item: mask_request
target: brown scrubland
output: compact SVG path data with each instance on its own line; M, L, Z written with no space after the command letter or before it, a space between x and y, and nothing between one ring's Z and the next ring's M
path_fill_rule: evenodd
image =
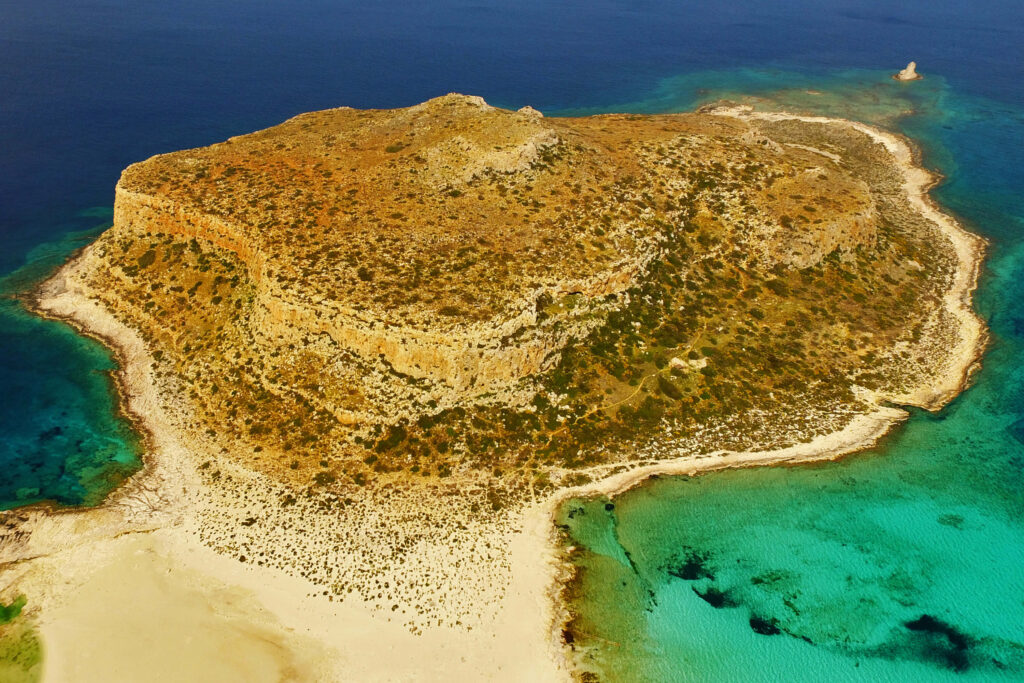
M910 147L866 127L828 120L713 110L682 114L553 118L489 107L482 99L450 94L407 109L362 111L346 108L303 114L272 128L206 147L157 156L126 168L116 189L114 225L47 284L38 306L120 346L133 349L127 391L143 397L139 424L174 443L153 448L175 455L163 482L118 494L138 526L167 526L161 508L205 547L245 565L303 578L316 601L359 601L417 634L442 625L465 631L481 625L480 610L498 610L513 573L508 548L521 529L520 511L572 488L584 490L671 462L695 463L725 453L785 452L847 430L866 439L858 421L886 410L885 400L935 408L957 390L983 336L967 305L979 248L923 201L930 177L911 179ZM34 547L27 517L8 554Z

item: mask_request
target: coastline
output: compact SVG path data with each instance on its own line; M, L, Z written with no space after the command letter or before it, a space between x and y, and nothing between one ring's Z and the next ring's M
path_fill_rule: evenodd
M912 205L938 228L950 242L957 257L957 266L952 287L943 296L944 307L959 321L959 345L950 354L938 387L921 386L908 394L886 398L890 402L918 407L931 411L939 410L968 385L971 377L980 367L980 359L988 342L988 334L983 322L971 306L987 244L985 239L964 229L954 217L944 212L931 197L930 191L942 181L943 177L922 167L920 149L905 136L859 122L827 117L798 115L779 112L757 112L745 107L731 107L711 111L721 115L769 120L789 120L847 126L866 135L886 148L904 175L903 189Z
M988 330L970 305L984 259L986 239L964 229L954 217L944 212L930 196L930 190L941 182L942 177L922 167L920 150L904 136L865 124L845 119L774 112L758 112L747 106L708 107L705 113L740 118L746 117L770 120L792 120L852 127L886 148L904 175L903 188L910 202L944 234L958 258L952 286L943 297L944 308L959 322L957 347L950 352L937 386L923 385L904 395L889 397L872 396L875 410L857 416L842 429L816 438L809 442L774 450L738 452L721 451L700 457L685 455L675 459L634 467L582 486L560 490L552 497L548 520L554 525L556 511L561 504L572 498L598 496L613 498L653 477L680 475L690 476L733 468L804 464L838 460L844 456L870 448L910 415L898 405L918 407L933 412L938 411L969 386L975 373L981 368L981 359L989 340ZM555 609L560 620L555 630L558 648L568 648L561 640L561 632L571 619L569 605L561 604ZM569 574L573 567L563 555L561 574Z
M58 272L71 265L89 245L74 250L59 267L31 290L14 298L19 299L29 313L43 319L64 323L73 329L76 334L97 342L110 352L114 358L116 368L104 373L110 379L116 414L124 418L139 437L139 468L106 494L98 504L84 508L76 505L66 505L50 500L44 500L15 508L18 512L25 513L41 512L49 515L80 514L84 511L114 504L116 496L123 495L135 478L145 478L151 459L147 455L154 450L153 435L145 416L134 411L130 404L131 391L128 376L125 369L129 362L125 354L125 347L117 338L104 336L78 319L73 315L47 310L42 303L45 297L44 288L54 280Z
M842 119L780 113L756 112L746 107L711 108L708 113L725 116L758 118L772 120L794 120L852 127L885 146L904 173L904 188L908 197L949 239L957 256L958 265L953 285L944 296L945 307L960 323L960 343L949 355L951 361L944 365L939 386L926 385L901 396L870 396L868 400L876 406L872 412L858 415L843 429L816 438L809 442L774 450L737 452L721 451L699 457L688 456L635 467L587 485L559 491L558 496L598 494L615 496L651 476L666 474L694 474L722 469L784 463L795 464L832 460L871 447L895 425L906 420L910 413L897 406L912 406L934 412L940 409L970 385L973 375L981 368L981 359L989 338L982 320L972 309L971 300L984 258L985 240L961 227L953 217L943 212L929 195L929 191L941 181L941 177L921 167L918 150L903 137L868 125Z
M225 647L235 643L240 624L251 621L259 626L250 636L276 642L279 670L314 676L358 675L364 681L396 676L379 665L400 653L416 663L416 678L431 680L451 674L449 658L462 657L463 673L489 679L568 679L569 667L560 637L566 609L557 596L566 569L557 541L552 516L565 499L588 495L616 495L655 475L694 474L727 468L833 460L872 445L909 415L875 397L875 410L856 417L843 429L805 443L771 451L719 452L700 457L690 454L653 464L633 467L583 486L561 489L521 511L509 548L512 582L502 599L503 620L488 625L492 631L468 633L438 628L416 637L361 607L335 604L312 596L313 584L280 571L240 564L201 545L188 527L189 507L201 485L195 470L196 445L164 416L151 370L151 358L142 339L73 285L74 275L90 254L86 246L40 287L32 308L45 317L61 319L115 351L120 368L115 377L123 408L145 438L144 466L93 510L26 508L16 511L29 520L30 535L13 549L22 561L40 559L45 568L35 573L6 564L13 547L0 545L4 579L13 571L46 596L49 581L76 582L62 570L79 571L85 581L110 568L113 559L143 554L157 558L142 566L142 572L183 574L191 596L220 596L226 586L246 593L230 600L246 606L225 623L214 620L209 630L228 632ZM903 172L910 201L950 239L959 260L953 286L944 298L944 306L959 321L961 343L951 353L940 384L888 399L936 411L964 388L977 368L986 339L982 323L969 307L983 255L983 240L963 230L955 220L940 210L927 194L939 178L919 166L915 148L895 134L841 119L722 109L713 113L730 116L775 117L852 126L886 146ZM49 608L66 609L67 595L44 597L40 614L44 639L50 651L81 647L74 629L59 628L46 616ZM358 659L329 645L341 641L360 651ZM97 548L109 564L98 569L90 557ZM113 573L104 581L126 580L123 573ZM145 538L131 538L132 532L146 532ZM302 661L293 661L290 647Z

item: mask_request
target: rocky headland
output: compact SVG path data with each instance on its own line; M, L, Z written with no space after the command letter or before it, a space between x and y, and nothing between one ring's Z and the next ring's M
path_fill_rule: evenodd
M934 177L917 167L910 145L889 133L843 121L719 108L688 114L549 118L528 107L516 112L491 107L479 98L449 95L407 109L319 111L205 148L160 155L127 168L115 190L115 225L44 284L34 305L105 341L120 354L125 405L150 440L146 468L98 510L58 513L40 509L7 513L0 545L6 584L28 595L54 659L86 681L103 677L73 654L83 646L63 624L92 619L108 586L126 581L144 597L163 591L180 599L154 600L154 619L190 604L208 605L210 637L269 646L270 671L310 680L402 678L407 665L423 679L461 674L515 680L565 677L571 667L559 647L556 575L560 573L550 509L565 494L622 489L655 473L834 457L872 442L906 414L891 403L937 408L960 390L984 343L984 329L969 307L982 246L926 198ZM159 590L143 578L175 576Z

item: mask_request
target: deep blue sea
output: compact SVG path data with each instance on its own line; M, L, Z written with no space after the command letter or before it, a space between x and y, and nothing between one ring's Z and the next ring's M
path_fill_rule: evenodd
M153 154L212 143L321 107L403 107L451 91L480 95L499 107L531 105L549 114L610 110L667 111L687 109L713 98L759 95L763 102L879 122L914 137L924 151L924 163L947 176L935 197L992 243L976 304L993 329L993 343L974 387L939 414L917 414L878 448L839 463L800 468L752 470L654 482L617 498L613 512L600 505L571 531L581 548L582 592L576 607L594 628L585 663L606 680L1022 680L1024 676L1024 4L1017 0L862 2L826 0L696 2L681 0L350 2L87 0L0 1L0 368L0 508L47 500L69 505L95 504L139 465L139 439L116 409L110 354L65 326L30 317L16 297L109 223L114 184L122 167ZM886 76L913 58L926 80L898 85ZM692 580L665 575L664 567L681 558L699 568Z

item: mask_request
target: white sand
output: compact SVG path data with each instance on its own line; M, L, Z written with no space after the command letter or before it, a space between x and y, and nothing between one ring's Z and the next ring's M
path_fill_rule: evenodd
M13 586L30 597L27 614L36 615L45 649L44 681L335 681L563 680L568 676L548 631L536 625L553 623L549 592L555 562L549 517L536 506L507 544L514 569L512 583L476 597L484 604L502 604L471 631L441 627L415 635L385 614L349 598L342 604L321 598L321 587L278 570L240 563L201 544L195 531L195 491L202 486L186 448L198 447L169 423L156 397L150 358L141 339L77 289L75 273L88 251L42 288L39 306L51 315L66 319L117 350L130 413L140 416L151 437L145 468L98 509L56 513L34 508L20 527L31 534L17 543L0 544L0 562L15 561L0 574L0 585Z

